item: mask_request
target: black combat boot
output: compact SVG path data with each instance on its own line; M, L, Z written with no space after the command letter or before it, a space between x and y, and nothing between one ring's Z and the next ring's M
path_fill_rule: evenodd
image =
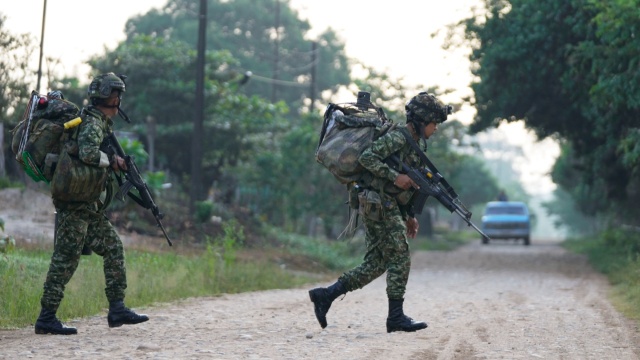
M77 329L73 327L66 327L57 319L56 315L56 311L46 309L42 308L39 316L35 324L35 334L72 335L77 334Z
M149 319L147 315L143 314L137 314L128 308L124 306L124 302L122 300L110 302L109 310L108 315L108 323L109 327L119 327L125 324L136 324L148 321Z
M347 291L339 280L337 282L327 288L316 288L309 291L310 298L314 305L315 316L323 329L327 326L326 315L333 301L341 295L346 294Z
M411 332L427 328L427 324L424 322L417 322L407 316L403 312L403 303L404 299L395 300L389 299L389 312L388 317L386 323L388 333L399 331Z

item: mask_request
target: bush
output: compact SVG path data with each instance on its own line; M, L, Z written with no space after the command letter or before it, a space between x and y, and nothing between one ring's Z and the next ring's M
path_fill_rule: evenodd
M213 202L209 201L200 201L195 203L195 215L196 221L200 223L204 223L210 220L213 214Z
M17 181L13 181L7 177L0 177L0 189L13 188L18 188L23 189L25 185L21 182Z
M640 243L638 240L638 232L633 230L621 228L613 228L604 232L602 235L604 243L607 246L618 250L627 254L627 255L631 255L640 253Z

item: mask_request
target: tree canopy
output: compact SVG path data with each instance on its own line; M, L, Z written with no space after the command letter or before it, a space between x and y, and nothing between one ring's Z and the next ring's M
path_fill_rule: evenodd
M615 0L603 2L592 0L555 1L551 0L486 0L484 12L480 12L460 24L465 33L465 42L473 47L471 59L476 80L472 85L477 113L471 128L472 132L478 132L505 121L521 120L541 138L552 136L565 140L572 168L554 172L554 180L561 185L584 188L583 191L598 195L596 199L589 200L590 206L581 201L583 212L603 211L619 205L622 214L628 214L632 204L640 200L637 196L639 148L637 144L640 121L640 40L637 35L640 25L640 3L636 0ZM562 176L570 176L574 181L566 181ZM557 167L565 166L566 162L560 162Z
M405 87L400 80L370 68L364 78L351 78L348 65L357 61L346 57L342 40L331 30L324 31L317 39L316 52L309 53L313 42L305 37L310 25L297 17L286 1L210 0L208 14L203 136L202 188L211 190L206 198L215 201L217 208L231 208L288 230L303 232L311 219L322 217L328 235L335 237L344 225L346 212L344 187L314 159L322 118L321 110L306 111L312 97L323 92L324 101L338 102L353 101L358 90L370 91L375 102L384 108L389 117L400 124L404 124L403 104L417 91ZM164 171L173 185L171 199L180 199L190 185L191 163L196 77L197 4L182 0L170 0L165 7L131 19L126 26L127 38L112 49L107 49L89 60L93 75L110 71L127 75L122 107L132 120L132 125L116 119L116 130L134 131L149 150L152 137L155 145L153 154L155 169ZM466 132L466 127L456 121L448 121L430 143L430 157L469 206L492 199L495 195L495 182L474 158L454 150ZM48 80L51 89L62 90L66 97L80 105L85 104L86 85L74 77ZM331 93L344 85L353 92L353 98L337 99ZM258 74L246 82L245 70ZM314 90L312 94L312 74L317 74ZM277 3L279 17L275 19L274 7ZM286 82L269 82L274 79Z
M300 19L296 11L291 8L286 0L261 1L253 0L238 0L232 1L208 0L206 47L209 51L228 50L237 61L233 69L241 72L250 71L255 75L245 89L246 93L258 95L274 103L281 100L288 104L295 114L306 99L312 97L312 76L314 81L313 89L316 99L323 90L334 90L350 82L349 65L344 48L344 43L333 30L326 30L314 39L306 38L310 28L309 23ZM126 27L127 38L132 39L137 35L144 34L184 42L195 48L197 40L198 12L198 3L187 0L170 0L162 10L154 10L128 21ZM317 44L314 50L314 40Z

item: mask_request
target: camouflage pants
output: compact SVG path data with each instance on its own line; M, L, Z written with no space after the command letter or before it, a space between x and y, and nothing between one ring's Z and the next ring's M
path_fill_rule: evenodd
M351 291L362 288L380 276L386 271L387 275L386 281L387 285L386 291L389 299L402 299L405 293L409 275L411 263L409 246L407 240L405 223L396 204L391 208L385 210L385 215L382 221L375 221L364 218L366 230L365 240L367 249L363 263L340 276L339 281L344 285L346 290Z
M80 260L82 249L85 243L97 254L103 257L104 274L106 282L105 294L109 301L124 300L125 290L127 286L123 244L115 230L105 216L95 210L95 205L91 204L62 209L56 205L58 216L58 225L55 245L46 279L44 285L44 291L41 301L42 307L56 311L64 295L64 289L76 270Z

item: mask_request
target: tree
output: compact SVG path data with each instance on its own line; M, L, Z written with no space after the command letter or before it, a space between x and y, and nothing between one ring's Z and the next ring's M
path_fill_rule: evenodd
M12 153L8 150L11 141L11 137L9 132L20 120L29 97L29 88L28 81L33 75L28 66L28 61L34 50L31 39L28 34L15 35L9 32L5 25L6 17L0 13L0 82L3 86L0 86L0 177L6 176L5 155ZM9 139L5 145L4 139Z
M137 36L122 43L112 52L92 59L90 63L98 73L110 71L127 74L127 91L124 96L122 106L134 121L134 125L121 127L141 133L145 131L144 120L152 116L157 125L156 155L159 165L170 170L184 185L190 174L190 140L192 135L194 111L193 107L195 88L194 76L196 53L187 44L151 36ZM250 158L252 154L273 146L273 137L285 128L283 115L287 110L284 104L270 104L257 97L248 97L239 93L239 80L242 75L230 70L237 61L226 51L209 51L206 56L205 105L203 164L203 188L208 189L215 180L222 177L226 167L235 166L240 162Z
M319 93L325 90L336 90L339 86L349 84L350 80L348 63L344 49L344 44L332 30L327 30L312 40L304 39L310 28L309 22L298 19L298 13L290 8L287 0L258 1L254 0L209 0L208 7L207 50L228 50L238 61L234 68L243 71L248 70L254 74L253 80L244 88L247 93L258 95L273 102L283 101L289 105L295 116L302 107L303 101L310 97L309 91L311 78L312 59L316 59L316 72L321 75L315 79L315 89ZM197 23L197 4L187 0L170 0L162 10L152 10L127 22L126 31L128 39L140 34L146 34L184 42L195 48ZM318 45L315 55L311 53L314 40Z
M614 210L623 215L635 211L634 205L639 199L631 184L638 184L638 151L635 145L640 118L640 92L638 68L640 41L634 32L638 27L638 0L619 0L604 2L585 0L558 1L548 0L486 0L486 12L477 14L461 23L466 35L464 43L472 46L473 73L478 79L473 85L477 115L471 127L472 132L478 132L505 121L521 120L541 138L554 135L566 140L577 160L578 183L573 182L571 186L600 192L603 200L593 205L603 211Z

